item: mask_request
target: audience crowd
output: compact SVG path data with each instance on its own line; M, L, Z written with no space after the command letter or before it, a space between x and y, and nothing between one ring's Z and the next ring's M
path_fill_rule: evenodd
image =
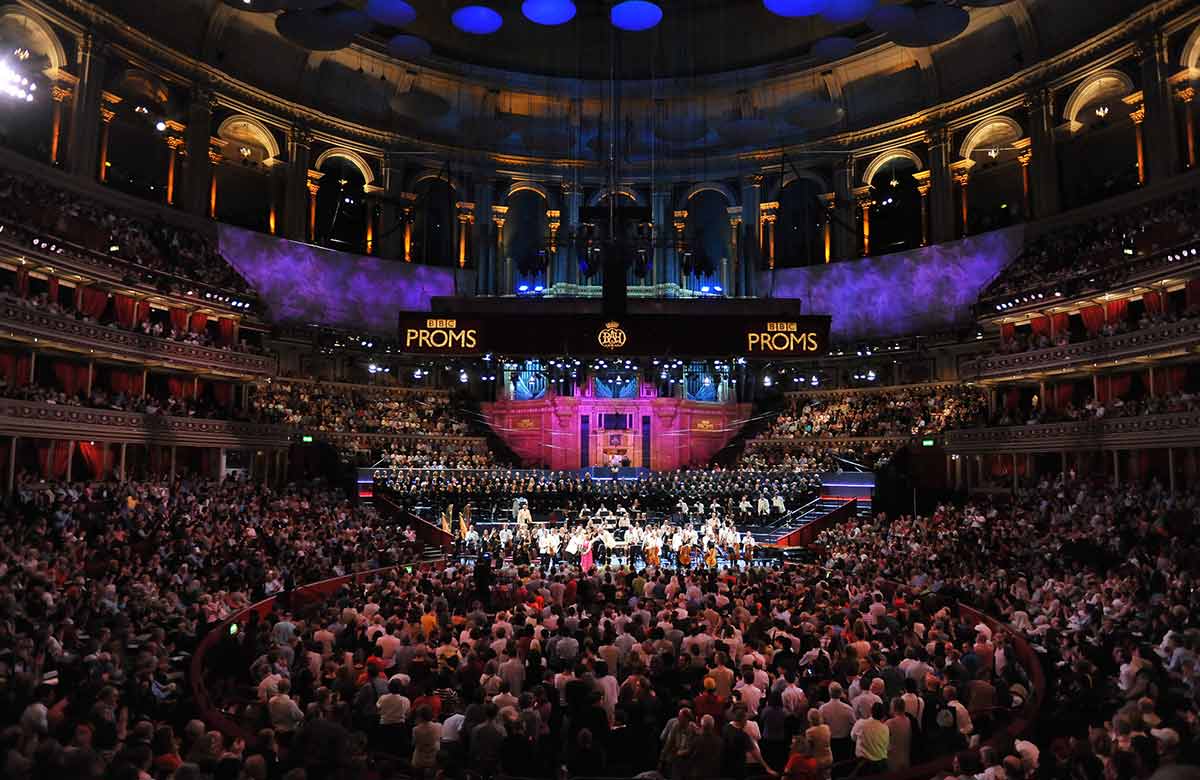
M416 434L427 436L469 435L470 428L456 413L456 409L447 393L408 390L401 392L386 387L368 388L322 383L292 382L277 380L255 386L250 398L250 415L255 421L286 425L320 432Z
M1197 238L1200 234L1196 227L1200 204L1196 191L1191 190L1148 202L1143 205L1046 233L1028 242L1020 254L982 293L981 300L986 302L1031 294L1051 297L1056 292L1069 297L1091 290L1102 290L1120 283L1131 270L1131 260L1135 257L1174 247Z

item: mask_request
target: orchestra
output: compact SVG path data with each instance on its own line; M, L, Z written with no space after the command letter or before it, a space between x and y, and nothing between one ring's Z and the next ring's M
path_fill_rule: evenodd
M460 556L490 556L498 560L511 559L515 564L548 567L560 562L602 566L613 562L631 565L717 568L720 560L729 566L752 565L758 544L751 532L739 533L733 518L722 518L720 505L715 501L707 507L701 502L680 501L678 514L659 520L648 519L646 512L619 507L614 512L602 503L594 509L582 505L576 518L566 518L564 522L535 523L526 500L518 499L513 502L513 523L491 524L482 532L472 523L470 503L457 516L458 532L455 539ZM440 517L442 529L448 531L456 519L452 505Z

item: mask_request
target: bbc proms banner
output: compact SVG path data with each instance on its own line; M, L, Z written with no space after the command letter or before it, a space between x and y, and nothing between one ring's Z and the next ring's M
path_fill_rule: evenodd
M950 330L972 322L971 309L983 288L1020 253L1024 239L1024 227L1020 225L955 241L890 255L773 272L761 272L758 278L758 293L763 296L800 299L804 312L832 314L832 339L837 342L885 338Z
M268 306L272 321L284 323L316 323L362 331L394 338L398 311L429 311L431 297L455 295L455 270L363 256L285 240L220 223L218 227L220 252L258 293ZM473 290L473 274L459 270L464 289Z

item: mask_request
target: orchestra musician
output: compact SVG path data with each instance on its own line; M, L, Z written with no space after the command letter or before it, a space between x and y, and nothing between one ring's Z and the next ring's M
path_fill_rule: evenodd
M716 546L710 545L705 553L704 560L705 566L710 569L715 569L717 565L717 550Z

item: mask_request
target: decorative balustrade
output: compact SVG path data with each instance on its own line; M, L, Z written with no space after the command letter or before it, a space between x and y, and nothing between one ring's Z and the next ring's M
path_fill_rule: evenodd
M951 431L944 435L946 450L953 454L976 455L1010 452L1020 453L1153 448L1200 446L1200 410L1159 414L1106 418L1083 421L971 429Z
M214 373L250 376L270 375L275 369L276 358L251 353L220 349L171 340L46 312L4 301L0 306L0 335L44 341L95 354L110 354L147 364L165 364L175 368L196 369Z
M1176 322L1160 324L1130 332L1092 339L1088 341L1009 354L996 355L964 362L960 369L960 375L964 380L1001 378L1033 372L1043 372L1096 363L1144 356L1153 352L1192 348L1200 344L1200 319L1189 319Z

